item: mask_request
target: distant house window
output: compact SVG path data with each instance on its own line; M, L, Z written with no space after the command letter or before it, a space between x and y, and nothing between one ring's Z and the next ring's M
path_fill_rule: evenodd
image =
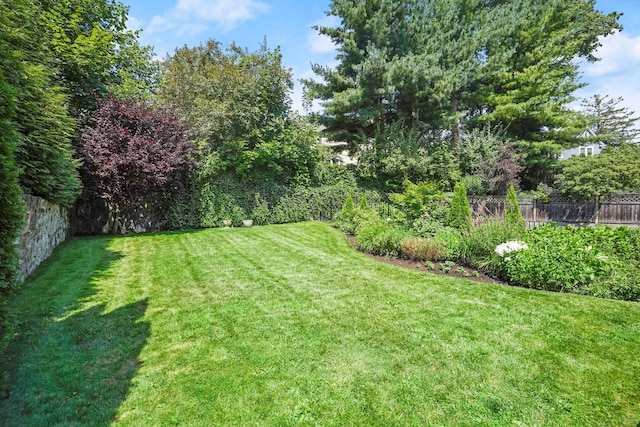
M579 155L584 156L593 156L594 154L594 149L592 146L588 147L580 146L579 149Z

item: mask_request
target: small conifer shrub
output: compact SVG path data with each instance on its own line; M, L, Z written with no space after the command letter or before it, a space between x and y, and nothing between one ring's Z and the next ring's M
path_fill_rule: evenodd
M451 207L447 217L447 225L462 230L471 230L471 209L467 197L465 188L463 182L457 182L454 188L454 194L451 203Z

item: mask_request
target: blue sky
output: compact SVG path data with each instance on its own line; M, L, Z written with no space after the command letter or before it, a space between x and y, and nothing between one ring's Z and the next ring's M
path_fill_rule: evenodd
M296 80L293 96L293 107L301 112L301 86L297 79L314 77L309 64L316 63L330 66L335 64L335 52L329 40L318 35L311 27L315 24L331 25L331 21L325 14L330 0L119 0L130 7L128 26L133 29L142 29L141 42L155 47L156 53L161 59L183 45L194 46L209 39L215 39L226 45L235 41L238 45L254 50L258 48L266 35L269 48L280 46L283 57L283 65L292 69ZM624 28L623 32L602 39L603 45L595 54L603 60L593 64L581 63L582 80L590 84L575 94L579 97L587 97L597 94L624 98L623 105L640 115L640 0L596 0L596 8L606 13L616 11L625 13L620 20Z

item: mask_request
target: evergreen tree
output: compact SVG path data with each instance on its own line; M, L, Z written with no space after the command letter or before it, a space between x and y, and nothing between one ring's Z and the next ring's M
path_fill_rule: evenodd
M15 242L16 238L19 234L23 219L24 206L20 194L20 188L17 181L18 171L14 163L14 151L17 140L17 134L13 128L12 119L15 114L15 91L5 82L3 74L0 69L0 305L2 302L2 298L11 288L15 280L18 257ZM0 41L0 59L6 54L6 47ZM0 322L3 320L0 306Z
M305 81L307 98L321 100L326 108L319 118L333 139L368 146L391 122L402 121L410 128L417 122L425 123L429 129L431 143L446 143L454 151L460 143L464 128L484 123L503 124L510 139L520 142L525 151L524 185L531 188L547 177L554 161L552 154L575 140L581 125L578 115L567 107L575 90L584 85L579 82L577 59L597 60L592 54L599 45L599 38L619 29L618 13L604 15L595 10L595 0L573 0L560 1L536 0L496 1L474 0L378 0L374 1L332 0L328 14L342 19L338 27L318 27L319 32L330 37L337 47L339 63L335 69L314 65L314 71L322 78L321 82Z
M591 98L582 101L583 113L586 115L589 122L589 135L586 139L593 142L603 143L609 146L617 147L625 143L636 141L640 133L640 128L636 127L640 117L634 117L634 113L625 107L621 107L622 98L612 99L607 95L603 97L595 93Z
M353 221L353 219L356 213L355 206L353 200L351 196L347 196L343 205L340 215L340 219L343 221Z
M463 183L460 182L455 184L453 198L451 202L450 210L447 217L447 225L451 227L458 228L461 230L471 230L471 209L468 201L465 187Z
M505 222L508 224L523 230L525 229L525 223L519 206L517 197L514 186L510 185L506 196L505 217Z
M7 83L17 89L16 114L12 123L19 136L15 153L16 165L21 172L19 180L23 192L39 196L62 205L69 206L80 192L81 185L72 155L71 138L75 135L76 127L75 121L67 112L68 97L64 93L64 88L56 84L57 77L55 65L55 60L47 49L45 33L38 19L40 11L37 4L31 0L13 0L9 6L4 0L0 0L0 16L4 18L0 22L0 40L6 47L0 66L5 76Z
M359 209L362 211L369 211L369 205L366 196L362 196L359 203Z

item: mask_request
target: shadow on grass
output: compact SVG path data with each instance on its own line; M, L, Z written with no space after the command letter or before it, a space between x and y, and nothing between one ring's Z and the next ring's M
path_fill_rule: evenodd
M132 380L140 366L139 355L150 334L150 324L143 320L148 304L147 298L109 311L104 303L82 308L96 292L97 283L110 276L109 269L122 255L108 249L109 239L79 239L64 245L34 278L28 282L8 306L13 322L11 339L3 351L0 368L7 375L3 385L5 397L0 400L0 424L9 426L52 425L105 425L114 421L118 407L126 399Z

